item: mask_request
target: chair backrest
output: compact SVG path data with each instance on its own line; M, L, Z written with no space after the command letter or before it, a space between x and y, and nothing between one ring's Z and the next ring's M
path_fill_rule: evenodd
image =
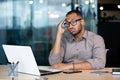
M110 49L106 49L106 55L107 53L109 50Z

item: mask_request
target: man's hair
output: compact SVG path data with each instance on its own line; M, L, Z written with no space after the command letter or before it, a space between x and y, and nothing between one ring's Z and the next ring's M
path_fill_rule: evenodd
M80 11L76 10L73 10L69 11L66 15L66 16L72 14L72 13L76 13L78 16L82 17L82 13Z

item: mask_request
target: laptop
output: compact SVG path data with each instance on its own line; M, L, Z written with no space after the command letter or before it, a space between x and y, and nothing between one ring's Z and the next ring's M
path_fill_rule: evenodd
M53 74L61 72L61 70L54 69L44 68L45 67L39 68L41 67L38 68L36 61L33 54L32 50L30 46L26 46L14 45L2 45L3 49L8 60L8 61L12 63L12 62L16 62L19 61L18 68L18 72L23 73L35 75L46 75Z

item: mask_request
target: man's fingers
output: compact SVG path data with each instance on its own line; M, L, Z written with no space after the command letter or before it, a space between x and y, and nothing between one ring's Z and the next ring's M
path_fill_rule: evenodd
M61 26L64 22L66 18L66 16L63 20L61 20L60 24Z

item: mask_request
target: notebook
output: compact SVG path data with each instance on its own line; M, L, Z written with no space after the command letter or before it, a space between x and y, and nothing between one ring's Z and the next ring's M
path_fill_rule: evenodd
M12 62L16 62L19 61L18 68L18 72L23 73L37 75L44 75L53 74L61 72L61 70L54 69L44 68L43 67L39 69L37 65L36 61L33 54L32 50L30 46L26 46L14 45L2 45L3 49L8 60L8 61L12 63Z

